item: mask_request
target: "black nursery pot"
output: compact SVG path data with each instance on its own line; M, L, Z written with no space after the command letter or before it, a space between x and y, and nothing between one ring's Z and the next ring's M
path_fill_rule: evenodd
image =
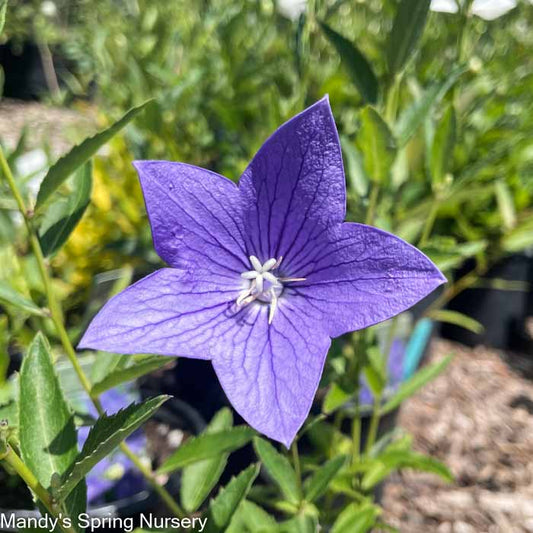
M526 318L533 315L533 255L521 254L516 254L502 260L489 270L485 278L496 278L511 281L523 282L529 285L529 290L501 290L493 288L483 288L467 289L461 293L449 303L448 309L460 312L480 322L484 327L484 332L476 334L465 329L449 324L442 324L441 335L445 338L470 346L481 344L487 345L498 349L511 350L533 354L533 342L526 332ZM457 277L461 277L473 267L470 263L457 273Z
M158 497L151 489L147 488L131 496L100 505L89 507L87 512L90 517L109 520L109 518L131 518L135 526L139 526L139 514L148 512L165 514L165 510ZM198 434L205 428L205 420L196 410L179 400L171 398L150 418L158 424L168 426L171 430L178 429L187 434ZM32 503L27 489L19 482L13 489L13 494L8 502L14 506L10 509L0 508L0 515L4 515L8 518L13 515L17 518L41 517L40 512L35 509L19 509L15 507L20 503L28 505ZM178 495L180 479L178 475L169 477L166 487L171 494ZM122 532L122 528L114 528L107 526L103 529L107 532ZM17 532L18 528L0 528L0 531ZM0 497L0 503L4 497L3 493ZM26 501L20 502L18 496Z

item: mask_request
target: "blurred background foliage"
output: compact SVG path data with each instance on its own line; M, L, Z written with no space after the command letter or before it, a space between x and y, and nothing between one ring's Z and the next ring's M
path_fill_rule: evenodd
M390 170L379 184L374 224L396 233L425 250L448 274L470 258L480 275L505 254L525 249L533 245L533 119L531 95L533 88L533 5L527 2L492 22L457 14L431 13L421 46L396 82L388 75L385 46L397 4L392 0L312 0L306 3L269 0L168 1L163 0L37 1L12 0L3 42L15 49L30 41L49 48L55 61L59 89L47 98L90 114L98 128L149 98L156 98L125 135L114 139L95 161L93 203L64 248L52 260L73 323L81 321L82 306L98 273L128 265L137 267L136 277L157 265L136 176L130 163L134 159L164 159L184 161L211 169L236 180L265 138L284 121L328 92L342 139L349 187L348 219L363 221L377 175L371 175L365 156L362 110L366 104L353 80L350 52L340 56L322 23L350 41L365 55L380 83L375 107L381 110L395 137ZM12 220L2 210L0 236L4 236L2 270L18 279L18 289L39 299L38 277L31 274L32 264L10 239ZM411 130L402 142L402 127L411 120ZM24 138L11 157L14 161L23 151Z

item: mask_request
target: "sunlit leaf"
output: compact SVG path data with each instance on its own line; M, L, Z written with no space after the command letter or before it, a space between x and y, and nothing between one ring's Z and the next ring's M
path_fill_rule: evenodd
M427 316L432 319L438 321L456 325L464 328L476 334L482 333L484 329L483 325L474 319L462 313L455 311L443 309L440 309L429 312Z
M361 121L361 127L358 136L358 143L363 155L365 172L370 179L378 183L382 183L386 181L395 158L396 152L396 142L389 128L386 123L374 108L367 106L362 110L360 115Z

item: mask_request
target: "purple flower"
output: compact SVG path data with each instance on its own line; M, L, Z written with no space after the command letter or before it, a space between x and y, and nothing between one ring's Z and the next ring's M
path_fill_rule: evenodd
M446 280L423 253L391 234L369 226L345 222L345 182L340 145L328 98L324 98L280 127L259 150L237 184L212 172L186 164L160 161L136 161L157 252L171 267L158 270L111 299L94 319L79 346L123 353L145 352L211 360L218 377L231 403L249 424L266 435L289 446L309 413L332 337L376 324L406 310Z

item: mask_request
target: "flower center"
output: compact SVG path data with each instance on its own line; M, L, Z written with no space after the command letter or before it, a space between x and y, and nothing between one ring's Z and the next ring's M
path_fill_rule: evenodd
M241 294L236 302L238 306L245 306L256 300L269 305L269 323L271 323L278 304L278 298L283 293L284 283L299 281L305 281L305 278L285 278L280 276L274 272L279 268L283 258L271 258L262 264L258 258L252 255L249 258L252 269L241 273L241 278L248 281L249 285Z

